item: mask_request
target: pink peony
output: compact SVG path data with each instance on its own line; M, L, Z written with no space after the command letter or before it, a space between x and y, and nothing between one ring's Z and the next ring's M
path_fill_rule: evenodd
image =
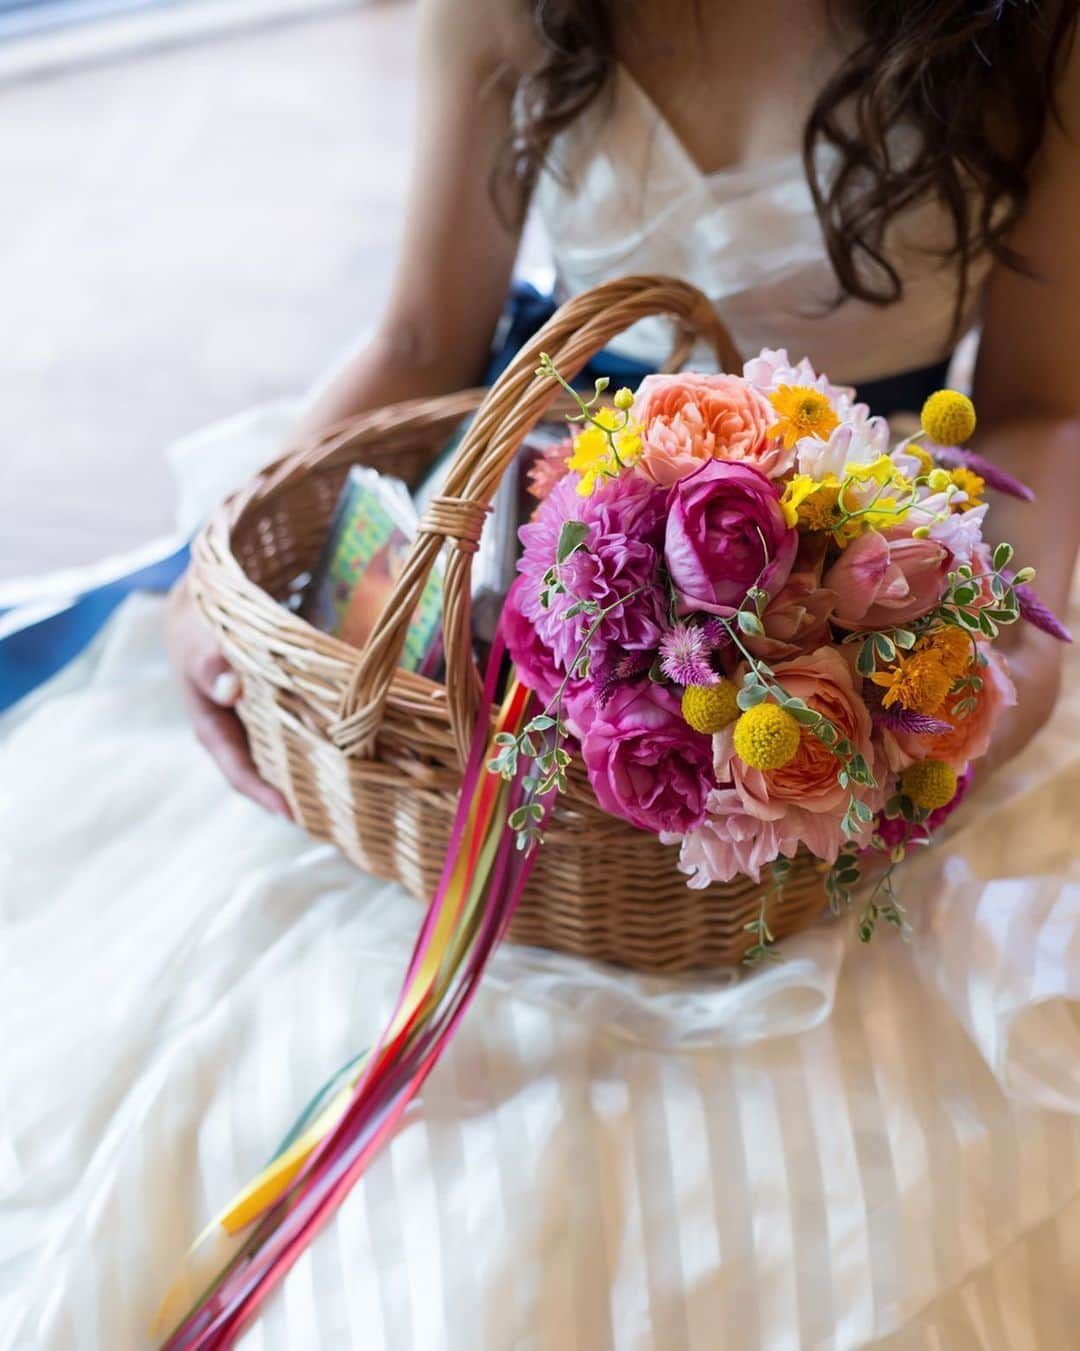
M798 547L798 533L786 524L775 486L759 471L748 465L712 460L671 488L664 547L665 562L683 612L699 610L730 617L742 603L749 588L756 583L775 596L789 575Z
M755 656L767 662L774 662L806 652L828 643L830 639L829 621L836 603L836 595L821 584L821 577L825 551L822 538L808 535L800 538L799 549L793 570L762 615L764 635L746 635L742 640Z
M841 824L848 802L848 791L837 782L838 764L836 756L812 734L804 731L796 757L782 769L763 771L748 768L734 752L731 727L714 737L715 765L718 780L732 782L747 813L760 819L778 822L784 838L798 837L815 855L833 861L843 840ZM827 717L865 759L879 786L860 790L860 794L876 811L884 801L880 756L872 740L872 721L868 710L858 691L852 668L845 656L833 646L824 646L813 652L775 666L777 681L787 690Z
M964 772L970 763L985 755L1002 711L1016 704L1016 691L1003 656L987 643L979 643L979 649L987 664L975 668L983 681L982 689L976 695L976 707L963 718L958 714L957 705L970 691L963 691L951 698L945 709L935 715L952 725L951 730L933 735L921 735L896 731L884 733L884 742L891 767L898 772L917 759L934 758L946 762L959 774Z
M689 877L688 886L693 889L702 889L713 883L727 882L742 874L760 882L761 871L782 854L792 858L800 843L796 836L783 834L781 822L761 819L748 813L734 787L722 787L713 790L707 800L708 814L700 825L682 837L666 834L661 837L663 844L682 843L677 868Z
M929 612L937 603L945 589L951 556L943 544L931 539L919 539L871 530L850 543L824 577L823 582L836 596L835 619L844 628L884 628L907 623Z
M711 458L753 464L769 477L779 477L791 467L792 453L766 435L776 416L768 400L740 377L722 374L647 375L638 390L630 416L643 427L643 454L637 469L653 482L665 487L690 474Z
M591 785L602 808L645 831L685 834L703 821L708 793L714 786L711 738L692 730L682 718L679 699L668 689L647 679L618 689L602 709L593 709L590 696L583 691L572 701L571 716L587 727L582 740L582 754ZM577 709L582 700L590 705L587 713Z
M658 579L666 493L632 474L599 483L588 498L577 494L578 475L571 474L557 482L532 521L519 531L524 550L517 566L521 577L512 592L513 605L523 623L513 623L507 646L526 679L544 680L548 668L562 675L570 671L596 619L596 613L565 614L579 601L593 602L605 609L612 607L589 640L587 649L594 674L607 669L629 652L655 652L667 625L667 596ZM589 527L584 546L558 566L564 592L554 595L547 609L542 603L545 576L555 564L562 527L567 520L578 520ZM568 688L582 683L580 676L572 676ZM551 653L549 661L538 655L545 648Z

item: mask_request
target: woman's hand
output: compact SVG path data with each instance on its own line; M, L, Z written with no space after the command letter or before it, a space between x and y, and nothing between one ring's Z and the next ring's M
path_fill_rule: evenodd
M174 587L169 597L166 625L166 649L180 682L182 694L197 737L233 788L269 811L291 818L291 813L283 796L258 776L250 753L245 732L234 707L241 694L240 678L226 662L210 626L193 601L186 573Z
M1002 632L998 647L1008 661L1009 671L1017 690L1017 703L1002 714L985 759L978 763L977 772L980 781L1021 752L1051 717L1060 690L1063 654L1060 642L1022 620L1013 628Z

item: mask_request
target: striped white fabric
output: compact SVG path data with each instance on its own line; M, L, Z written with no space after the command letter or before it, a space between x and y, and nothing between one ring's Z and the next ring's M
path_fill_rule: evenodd
M902 883L918 927L910 946L889 934L855 952L837 925L799 941L784 968L739 982L641 982L504 948L453 1044L397 1135L244 1340L249 1351L509 1351L887 1348L891 1351L1049 1351L1076 1346L1080 1297L1080 885L1071 837L1080 782L1080 697L1074 694L1036 750L967 815L946 851L925 855ZM190 741L159 653L157 602L130 602L78 678L9 725L0 756L0 1347L5 1351L125 1351L146 1346L155 1303L192 1235L258 1166L325 1075L377 1033L398 988L421 911L396 889L360 878L331 852L228 794Z

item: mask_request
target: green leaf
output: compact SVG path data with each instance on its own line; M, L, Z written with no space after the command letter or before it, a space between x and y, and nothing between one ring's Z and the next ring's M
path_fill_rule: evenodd
M808 726L812 726L819 722L821 715L814 710L804 706L804 707L789 708L792 714L800 725Z
M555 719L546 714L540 714L531 719L524 730L531 732L540 732L545 731L555 726Z
M896 656L896 648L892 640L883 633L877 633L873 639L874 648L879 658L885 662L892 662Z
M561 564L576 550L582 546L589 533L590 528L586 523L576 520L568 520L563 523L559 537L556 554L557 563Z
M742 633L756 636L764 634L762 623L754 612L746 610L739 610L736 617L738 626Z
M871 637L864 640L858 654L857 661L857 671L864 676L871 676L876 669L875 639Z
M827 720L822 719L816 728L816 734L819 740L824 744L828 746L833 746L837 741L839 735L835 726Z
M1001 542L996 547L993 554L993 565L994 569L999 571L1008 565L1014 554L1014 550L1012 546L1005 542Z
M917 635L912 631L905 629L897 629L893 631L893 639L897 647L903 650L909 650L914 647L917 640Z
M763 685L746 683L737 695L737 706L744 711L761 703L767 698L767 691Z

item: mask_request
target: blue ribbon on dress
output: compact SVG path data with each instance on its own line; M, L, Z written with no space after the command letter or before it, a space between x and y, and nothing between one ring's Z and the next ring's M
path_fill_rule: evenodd
M186 569L190 554L186 544L166 557L86 591L57 612L25 626L0 639L0 712L10 707L55 674L83 651L126 597L136 591L162 592L168 590ZM514 283L498 329L483 383L491 385L523 346L557 310L556 298L521 280ZM926 397L945 383L947 362L862 385L857 393L875 412L888 413L898 408L919 408ZM613 385L635 388L653 368L605 349L593 357L574 382L588 389L598 377L607 377Z

